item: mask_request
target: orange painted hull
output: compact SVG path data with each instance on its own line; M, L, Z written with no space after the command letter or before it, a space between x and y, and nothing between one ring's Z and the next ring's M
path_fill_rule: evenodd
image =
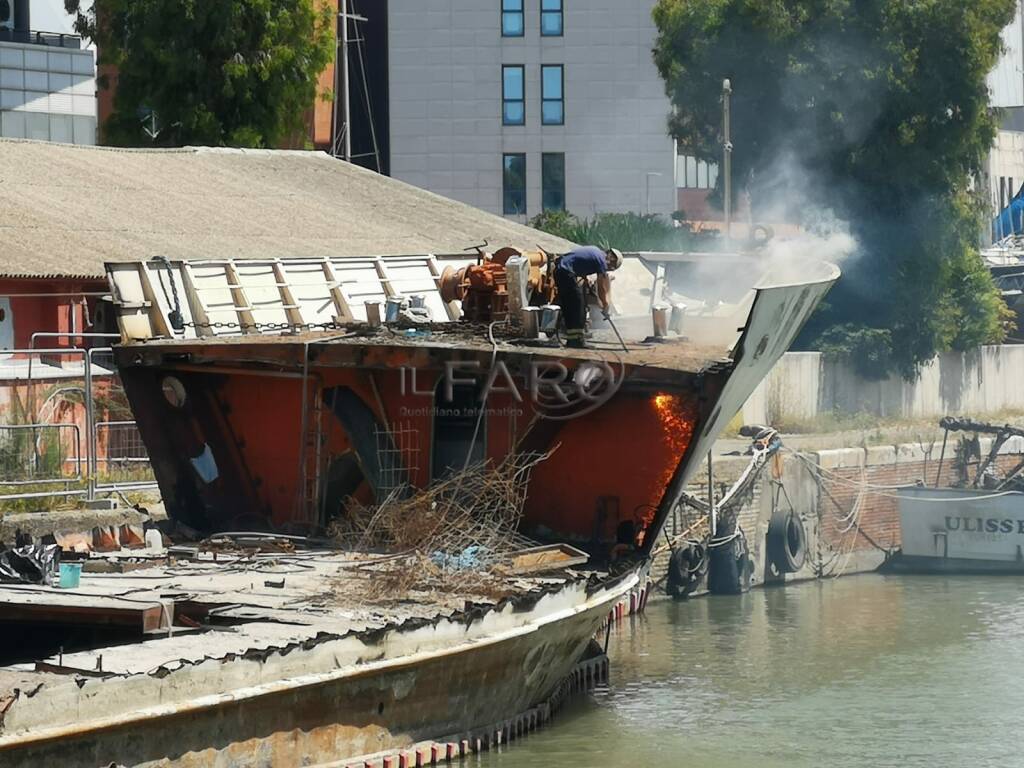
M165 354L155 364L137 365L129 347L121 348L122 376L171 516L203 531L258 528L299 532L321 531L342 510L348 496L367 503L387 492L398 476L416 488L425 487L448 467L460 468L466 457L496 465L515 452L551 453L533 470L529 483L523 530L536 538L568 540L606 554L618 542L638 540L654 513L714 398L715 377L644 367L624 369L618 389L599 405L573 418L552 417L530 390L529 374L510 364L509 374L484 394L478 385L471 398L447 400L444 356L424 355L421 348L366 347L360 365L335 365L320 357L301 367L281 364L273 370L230 345L207 346L202 364L193 356ZM179 380L186 395L183 406L168 402L162 384L169 376ZM281 339L274 351L303 345Z

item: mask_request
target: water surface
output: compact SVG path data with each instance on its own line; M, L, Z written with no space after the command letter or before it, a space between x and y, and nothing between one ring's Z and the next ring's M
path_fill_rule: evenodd
M792 766L1024 766L1024 585L1014 577L886 577L869 575L754 591L743 596L704 598L682 603L652 602L644 616L627 621L612 633L610 652L612 665L610 685L560 711L553 726L478 760L486 768L569 766L666 766L721 768Z

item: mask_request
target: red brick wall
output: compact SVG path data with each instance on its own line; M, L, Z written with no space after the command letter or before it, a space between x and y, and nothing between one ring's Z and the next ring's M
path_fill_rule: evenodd
M859 468L845 468L828 470L833 479L826 479L822 482L819 503L820 535L823 544L842 551L856 551L878 547L889 550L900 547L900 530L896 489L864 492L856 525L850 526L854 518L850 516L859 493L857 486L864 481L874 487L917 483L921 481L928 485L935 485L938 463L937 459L875 465L866 467L863 471ZM938 485L943 488L956 480L952 458L948 455L942 464ZM1020 461L1020 455L1009 454L999 456L995 463L1000 470L1007 471Z

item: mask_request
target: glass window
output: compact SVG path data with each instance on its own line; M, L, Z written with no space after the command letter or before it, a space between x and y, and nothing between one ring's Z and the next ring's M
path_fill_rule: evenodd
M502 0L502 36L509 37L523 37L525 28L524 22L523 5L524 0Z
M676 178L679 188L696 189L712 189L716 187L718 174L718 164L696 159L694 156L680 155L677 158Z
M526 155L521 153L503 155L503 214L508 215L526 215Z
M565 153L542 153L542 205L544 210L565 210Z
M564 74L562 65L543 65L542 70L542 125L564 125L564 109L563 90Z
M524 65L507 65L502 67L503 125L525 125L524 71Z
M698 173L697 178L697 187L705 189L709 188L708 179L708 164L703 161L699 161L697 169Z
M541 32L542 36L563 36L563 0L541 0Z

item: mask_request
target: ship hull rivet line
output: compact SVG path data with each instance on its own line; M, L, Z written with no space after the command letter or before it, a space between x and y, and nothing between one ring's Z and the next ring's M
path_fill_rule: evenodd
M473 754L482 752L508 744L547 724L559 708L573 696L590 691L608 681L609 661L604 654L580 662L560 684L546 701L512 718L478 732L451 740L422 743L393 753L361 757L344 764L344 768L425 768L429 766L446 765L461 761Z

